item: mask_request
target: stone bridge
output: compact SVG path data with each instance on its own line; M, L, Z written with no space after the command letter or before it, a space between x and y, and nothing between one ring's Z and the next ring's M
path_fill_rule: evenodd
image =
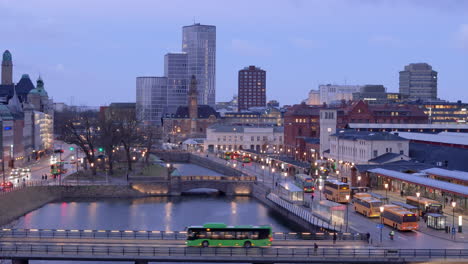
M181 193L189 191L194 189L203 188L215 189L227 195L250 195L252 192L253 185L256 181L256 177L250 176L172 176L170 182L170 195L180 195Z

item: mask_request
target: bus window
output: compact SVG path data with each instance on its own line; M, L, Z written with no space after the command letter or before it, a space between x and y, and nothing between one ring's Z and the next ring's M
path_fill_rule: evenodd
M408 215L404 215L403 218L403 222L417 222L418 220L416 215L414 214L406 214Z

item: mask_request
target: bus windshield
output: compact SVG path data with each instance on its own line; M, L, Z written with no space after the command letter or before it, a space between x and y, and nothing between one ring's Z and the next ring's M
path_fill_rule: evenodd
M403 222L417 222L418 220L417 221L417 216L414 214L410 214L412 215L404 215L403 218Z
M378 201L374 202L371 202L372 207L380 207L382 204L382 202Z

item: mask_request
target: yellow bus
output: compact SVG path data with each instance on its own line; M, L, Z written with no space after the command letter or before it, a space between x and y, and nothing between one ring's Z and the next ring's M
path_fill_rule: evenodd
M347 203L348 201L346 198L347 195L350 196L350 187L348 183L338 182L340 181L334 180L326 180L324 183L324 194L326 199L329 200L339 203Z
M406 198L406 203L414 206L419 207L420 212L420 216L421 216L426 213L436 213L441 214L443 213L442 208L442 203L438 202L439 201L429 199L424 197L408 196Z
M354 196L353 200L354 210L359 213L363 214L364 216L371 217L376 217L380 216L380 206L383 204L380 200L373 198L370 194L366 193L356 193Z
M383 223L401 231L408 231L417 230L419 226L418 223L418 218L417 214L410 212L403 208L392 204L384 205L384 210L381 216Z

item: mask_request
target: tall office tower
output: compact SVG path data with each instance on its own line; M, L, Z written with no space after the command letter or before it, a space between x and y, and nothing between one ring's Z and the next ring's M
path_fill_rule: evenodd
M400 71L399 76L399 90L400 94L405 95L412 99L430 100L437 99L437 72L431 69L433 67L426 63L413 63L406 66L405 67L404 71Z
M154 125L161 126L161 119L163 111L167 105L167 77L137 77L136 82L136 111L137 119L146 125Z
M194 75L197 81L198 93L198 103L212 106L215 107L216 77L216 26L204 25L197 23L193 25L183 27L182 46L182 51L187 53L188 71L188 76Z
M3 53L3 56L1 68L1 84L4 85L9 85L13 84L13 80L12 82L13 76L13 70L12 57L11 53L7 50Z
M189 77L187 74L187 53L169 53L165 55L164 62L164 76L167 77L167 106L179 106L187 104L187 93L188 89Z
M238 111L246 110L251 107L266 107L266 71L263 70L254 66L249 66L239 71L238 78Z

